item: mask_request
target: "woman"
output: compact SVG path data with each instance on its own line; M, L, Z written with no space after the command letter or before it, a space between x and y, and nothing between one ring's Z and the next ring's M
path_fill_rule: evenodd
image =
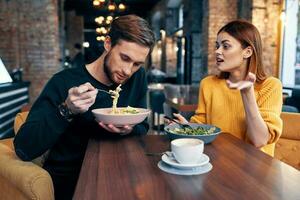
M227 132L241 139L250 143L259 148L266 153L273 156L275 144L282 132L282 122L280 116L282 105L282 86L280 81L273 77L266 77L262 63L262 50L260 34L255 26L246 21L241 20L237 20L229 23L220 29L217 36L216 47L216 66L220 72L220 76L208 76L201 81L199 95L199 103L195 115L191 117L191 122L197 123L212 124L221 128L223 132ZM187 123L186 119L178 114L173 114L183 123Z

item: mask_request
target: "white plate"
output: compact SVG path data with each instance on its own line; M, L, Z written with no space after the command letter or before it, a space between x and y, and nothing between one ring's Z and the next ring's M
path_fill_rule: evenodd
M182 169L189 169L193 168L200 167L208 163L209 163L209 157L205 154L203 153L201 158L199 162L195 164L184 164L178 163L174 157L172 156L166 155L168 154L163 154L161 158L163 162L175 168Z
M208 163L199 167L187 169L181 169L175 168L167 164L162 161L159 161L157 165L163 171L171 174L182 175L197 175L206 173L210 171L213 167L211 164L212 163Z

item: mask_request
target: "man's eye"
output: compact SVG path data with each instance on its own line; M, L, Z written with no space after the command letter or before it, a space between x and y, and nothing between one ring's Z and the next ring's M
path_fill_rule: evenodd
M124 61L129 61L129 58L125 56L121 56L121 59Z
M142 64L135 63L134 62L134 67L138 67Z

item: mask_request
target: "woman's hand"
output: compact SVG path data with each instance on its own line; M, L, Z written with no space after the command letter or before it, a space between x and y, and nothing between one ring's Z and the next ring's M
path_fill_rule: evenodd
M251 88L254 84L256 80L256 78L255 74L254 74L250 72L249 72L245 80L234 83L232 82L228 79L227 78L226 82L229 88L233 89L237 89L242 91L246 91Z
M173 115L178 119L174 119L177 121L182 124L186 124L189 123L188 120L185 119L181 114L177 113L173 113Z
M116 133L120 135L126 135L132 132L133 128L133 126L131 125L126 125L121 127L117 127L111 124L105 124L102 122L97 123L103 128L108 131L112 133Z

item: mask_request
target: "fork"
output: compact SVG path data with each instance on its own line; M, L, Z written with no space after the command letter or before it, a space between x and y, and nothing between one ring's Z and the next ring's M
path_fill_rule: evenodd
M103 92L108 94L110 95L112 94L108 92L108 91L100 89L96 89L99 91L97 92Z
M171 121L176 123L182 128L188 128L192 129L192 127L191 126L187 124L183 124L167 116L165 116L163 117Z

